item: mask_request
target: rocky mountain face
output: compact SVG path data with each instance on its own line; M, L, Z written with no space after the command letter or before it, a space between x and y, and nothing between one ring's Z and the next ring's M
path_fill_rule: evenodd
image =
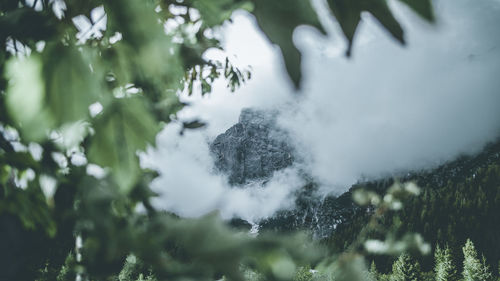
M291 232L299 230L304 230L309 232L316 238L321 239L329 237L334 233L338 226L348 221L361 210L352 200L352 194L347 192L339 196L329 195L325 197L321 197L315 193L316 189L313 182L303 188L301 192L297 194L295 208L291 210L284 210L278 211L275 215L260 222L260 229L281 232Z
M277 112L273 112L250 109L243 109L240 115L238 123L229 128L226 132L220 135L211 143L210 148L215 160L215 166L219 172L227 173L229 179L229 183L233 185L243 185L252 181L269 179L274 172L290 166L294 162L293 150L286 132L277 126L276 122Z
M279 127L277 123L277 112L251 109L243 109L240 115L239 121L224 133L216 137L210 146L217 172L228 174L229 183L235 186L242 186L251 182L260 181L264 184L271 178L274 172L289 167L298 159L289 136L286 131ZM280 211L273 217L260 222L260 229L282 231L291 231L300 229L311 230L318 237L325 237L330 235L337 225L350 217L356 208L352 202L349 194L339 197L333 196L321 197L316 194L316 185L312 181L297 193L296 208L292 210ZM232 222L241 226L242 222L234 221Z

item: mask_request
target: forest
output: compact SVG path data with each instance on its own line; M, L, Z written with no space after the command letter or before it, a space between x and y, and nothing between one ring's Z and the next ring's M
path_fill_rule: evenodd
M319 140L338 120L321 111L300 112L300 105L323 104L310 94L310 50L327 57L329 49L347 70L358 51L372 59L382 56L363 47L372 40L387 40L403 53L424 46L411 38L411 22L423 26L426 33L441 29L439 12L446 8L445 0L324 0L98 0L80 1L58 0L4 0L0 2L0 226L0 281L33 280L39 281L282 280L365 280L435 280L494 281L500 279L500 117L494 108L498 108L497 72L497 45L469 40L482 51L463 57L470 79L489 79L486 89L477 89L477 96L488 108L458 113L450 127L464 127L462 136L450 133L449 143L422 142L424 155L431 155L439 145L447 152L421 161L424 165L388 166L391 171L379 170L364 178L365 162L354 163L362 170L343 182L343 189L324 190L341 184L324 184L326 175L342 173L342 164L328 166L327 158L351 159L336 150L315 152L306 157L298 144L312 136L307 129L320 125ZM284 117L268 117L242 121L226 132L230 142L219 142L217 163L244 166L227 168L239 172L239 186L227 182L227 177L213 161L205 170L183 162L193 156L196 163L211 159L207 134L194 141L189 137L219 125L204 119L196 98L208 103L226 90L230 96L215 109L228 126L223 110L249 112L236 107L231 98L249 100L242 92L268 74L251 65L243 65L229 52L227 31L242 14L254 22L254 29L277 57L270 61L252 44L252 61L262 59L267 67L279 66L282 82L288 99L279 110ZM354 103L332 97L332 112L376 100L384 111L407 109L403 115L417 115L408 104L389 101L386 91L405 91L406 79L420 83L408 65L402 87L386 81L379 82L384 93L363 100L352 93ZM289 222L299 220L302 210L312 210L327 197L339 222L328 225L329 233L320 237L310 228L319 220L314 212L305 214L302 225ZM415 125L393 126L384 117L368 115L366 131L375 131L378 137L391 130L403 136ZM453 60L436 69L457 75L435 83L440 86L468 81ZM303 135L273 130L272 126L287 126L311 112L320 120L302 124ZM164 150L179 181L166 178L165 172L148 164L155 155L163 157ZM377 62L375 71L367 76L345 71L361 84L385 69ZM381 142L346 132L347 142L368 144ZM496 0L476 6L497 16L500 6ZM195 193L184 181L198 178L206 192ZM478 137L448 153L448 148L476 132ZM371 22L384 39L370 39L367 22ZM320 45L333 37L341 44L332 49ZM484 128L465 118L475 115L485 119ZM245 216L244 208L261 211L257 217ZM464 96L446 96L447 100L468 103ZM390 160L380 159L380 163L399 163L396 150ZM489 65L485 75L475 75L481 64ZM271 89L262 102L272 109ZM484 31L494 44L498 38L487 27ZM207 157L196 154L201 144L206 150ZM323 41L305 46L308 37ZM181 210L196 209L196 215L186 215ZM260 176L247 182L244 173ZM236 32L240 41L251 34ZM300 36L305 25L311 37ZM470 134L465 128L483 128ZM443 117L451 105L443 104ZM214 201L204 209L196 205ZM240 142L232 151L231 141ZM161 142L165 134L172 142ZM321 70L320 75L331 75L327 70ZM422 85L422 97L429 96ZM496 22L495 16L483 18Z

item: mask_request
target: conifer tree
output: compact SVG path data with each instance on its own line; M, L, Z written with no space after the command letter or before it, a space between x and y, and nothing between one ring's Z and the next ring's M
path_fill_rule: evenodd
M482 255L481 266L480 270L482 278L485 278L482 280L489 280L493 281L494 279L493 275L488 264L484 255Z
M482 261L479 260L478 255L474 246L473 242L469 239L467 239L466 243L462 249L464 254L463 271L462 273L464 281L488 281L493 280L492 275L490 272L489 268L486 263L486 260L483 255Z
M434 265L435 279L437 281L446 281L457 280L457 272L455 267L452 261L452 256L449 248L447 245L443 250L437 245L434 257L435 257L435 267Z
M497 268L498 272L497 270L498 274L498 281L500 281L500 260L498 263L498 270Z
M399 257L393 264L392 272L391 281L418 281L422 280L422 275L420 265L417 261L413 260L409 254L403 252Z
M372 260L369 272L369 277L370 275L371 280L378 280L378 276L379 274L376 267L375 262Z

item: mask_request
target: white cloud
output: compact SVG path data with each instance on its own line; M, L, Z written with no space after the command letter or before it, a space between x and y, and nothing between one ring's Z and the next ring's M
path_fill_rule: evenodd
M239 111L244 107L282 108L284 113L279 121L290 130L312 173L323 185L325 190L341 192L362 176L375 177L409 169L428 167L451 159L461 153L473 153L500 134L500 78L500 39L497 28L500 24L500 2L492 0L479 1L465 0L438 0L435 4L439 20L437 26L429 26L403 6L392 3L406 30L408 45L405 49L395 43L369 15L363 15L363 21L352 59L347 59L339 52L344 44L338 31L333 38L322 38L308 28L300 27L293 38L303 51L304 88L301 94L293 93L276 48L269 45L255 29L254 20L241 12L234 19L234 24L225 27L225 40L227 49L239 65L251 64L253 68L253 80L235 93L230 93L222 80L216 83L214 93L207 97L183 97L193 105L182 111L181 118L199 117L209 122L208 128L187 133L182 137L177 134L179 128L173 123L158 137L158 151L151 151L144 160L163 174L152 186L163 195L154 203L158 206L186 216L196 216L218 209L226 218L235 215L251 219L268 216L278 208L289 206L291 202L289 194L301 184L291 169L275 178L266 189L230 189L222 177L213 174L213 166L206 143L238 121ZM220 56L215 51L207 56Z
M277 173L271 181L267 183L266 188L262 188L259 183L241 188L233 188L228 185L226 176L214 174L213 161L209 153L206 137L201 132L185 132L183 138L178 135L180 129L179 125L172 124L159 134L157 141L160 145L156 150L149 149L146 157L142 157L142 166L158 169L161 176L152 183L152 189L161 195L152 201L153 205L158 208L173 211L182 216L193 217L203 215L215 210L220 211L222 217L228 219L236 216L251 221L270 216L279 208L285 208L293 206L293 199L290 194L304 184L292 168Z
M332 57L304 48L306 80L303 98L296 101L296 112L282 116L283 123L295 133L295 137L305 149L305 155L311 155L311 172L327 186L342 191L362 176L375 177L409 169L428 167L456 157L460 153L473 153L498 136L500 131L500 81L494 77L500 72L500 37L493 35L492 29L500 25L500 12L499 5L490 1L473 2L467 0L449 1L436 1L437 11L440 16L437 27L433 28L412 16L400 6L396 6L401 19L409 19L404 22L409 45L406 49L398 46L377 26L366 16L358 37L370 39L355 45L353 58L349 60L342 57Z

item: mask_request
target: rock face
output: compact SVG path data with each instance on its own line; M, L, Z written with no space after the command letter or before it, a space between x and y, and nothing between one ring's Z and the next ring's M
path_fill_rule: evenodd
M240 113L239 122L217 137L210 145L210 149L214 158L216 170L221 173L227 174L231 185L236 186L241 186L251 182L260 181L264 182L272 177L274 172L291 166L296 159L290 138L286 132L276 124L277 112L273 112L251 109L245 109ZM284 231L309 230L318 238L328 237L335 229L337 225L350 218L355 210L355 206L350 199L350 194L342 197L331 196L321 197L316 194L316 185L312 181L296 193L296 209L280 211L273 216L260 222L260 229L265 230ZM247 226L244 221L234 220L229 223L236 227Z
M211 143L210 148L215 160L215 166L219 172L227 173L229 179L229 183L233 185L243 185L252 181L259 180L264 180L270 178L274 172L290 166L294 160L292 147L288 135L276 124L277 112L273 112L251 109L243 109L239 118L239 122L220 135Z
M278 211L275 215L260 222L260 229L281 232L293 232L299 230L309 231L315 238L321 239L329 237L336 230L338 225L350 220L360 210L351 199L351 192L347 192L339 196L329 195L325 197L317 196L315 185L312 183L305 186L297 195L294 209Z

